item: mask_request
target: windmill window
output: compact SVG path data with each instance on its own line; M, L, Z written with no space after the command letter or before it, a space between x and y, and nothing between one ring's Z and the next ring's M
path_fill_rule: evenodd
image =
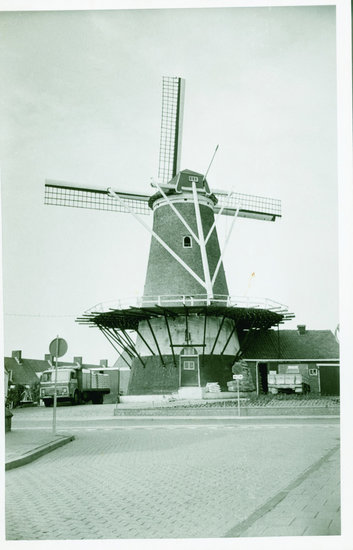
M186 248L191 248L192 246L192 240L191 236L184 236L183 239L183 247Z

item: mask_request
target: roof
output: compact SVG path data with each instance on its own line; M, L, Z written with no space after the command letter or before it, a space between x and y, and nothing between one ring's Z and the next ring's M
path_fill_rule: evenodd
M5 368L9 373L12 372L11 383L16 384L29 385L39 380L39 379L36 373L40 373L52 367L48 360L30 359L21 358L20 364L14 357L5 357ZM58 361L58 366L77 367L77 363L71 362ZM102 365L86 364L82 364L82 367L87 369L100 367Z
M47 360L23 359L22 358L20 363L17 362L15 358L9 357L5 357L5 367L8 372L12 372L11 382L15 384L20 384L24 385L31 384L39 380L36 374L38 372L42 372L50 367Z
M263 331L261 330L250 333L244 331L239 337L241 348L244 347L244 359L318 359L323 360L339 358L339 346L333 333L329 330L306 330L304 334L299 334L299 330L271 330Z

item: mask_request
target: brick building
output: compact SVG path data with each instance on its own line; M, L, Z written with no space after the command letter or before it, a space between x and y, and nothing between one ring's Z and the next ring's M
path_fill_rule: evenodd
M278 330L274 329L265 331L243 332L240 336L240 344L243 349L243 357L248 365L258 394L267 393L267 376L270 371L282 373L286 365L298 365L300 372L309 376L311 392L326 395L339 395L339 345L333 333L329 330L307 330L306 325L298 325L297 330Z

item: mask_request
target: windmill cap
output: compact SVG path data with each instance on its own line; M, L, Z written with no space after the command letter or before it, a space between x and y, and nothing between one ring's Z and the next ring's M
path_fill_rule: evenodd
M181 190L188 189L192 190L193 181L196 185L196 189L199 191L203 191L208 195L211 193L206 179L205 179L203 174L187 169L185 169L176 174L169 183L169 185L175 185L175 189L178 193L183 191Z
M218 200L215 195L211 192L206 179L205 180L203 174L187 169L185 169L176 174L167 184L168 189L164 189L165 195L174 195L177 193L181 193L184 191L192 191L192 187L193 181L196 185L196 189L198 192L205 193L213 202L216 206ZM158 192L151 196L148 202L150 208L152 208L155 201L163 196Z

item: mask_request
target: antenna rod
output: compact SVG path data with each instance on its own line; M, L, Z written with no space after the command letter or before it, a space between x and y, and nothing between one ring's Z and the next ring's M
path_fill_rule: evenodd
M215 149L214 153L211 160L205 175L204 174L203 181L207 180L206 179L206 177L209 171L215 156L219 146L219 145L218 143Z

